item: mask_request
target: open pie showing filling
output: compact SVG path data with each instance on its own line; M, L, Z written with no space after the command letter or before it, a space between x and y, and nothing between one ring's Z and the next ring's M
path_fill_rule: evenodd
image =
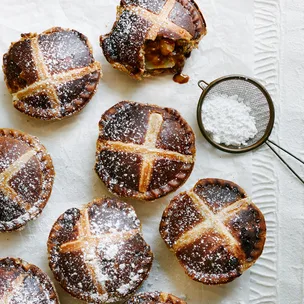
M206 33L206 25L203 16L194 1L190 0L155 0L151 1L143 0L122 0L117 12L118 16L112 30L109 34L105 35L100 38L104 54L106 58L115 68L128 73L133 77L140 80L144 77L166 73L171 73L175 74L174 80L180 83L184 83L188 81L188 77L182 75L182 71L185 64L186 59L191 55L191 51L198 46L200 40Z

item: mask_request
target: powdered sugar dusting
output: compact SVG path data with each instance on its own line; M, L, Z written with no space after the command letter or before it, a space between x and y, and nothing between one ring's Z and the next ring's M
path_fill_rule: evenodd
M94 61L93 60L92 55L87 45L85 38L79 32L73 31L59 30L52 33L44 34L39 35L38 41L40 49L43 55L44 61L50 73L53 74L68 70L87 66Z
M13 98L14 106L22 112L34 117L46 120L61 119L65 117L70 116L81 110L89 101L92 97L96 89L100 75L100 64L94 60L87 38L77 31L71 30L65 30L61 28L53 28L39 35L35 34L26 34L27 49L18 47L26 42L22 40L12 45L9 51L5 56L7 60L4 71L7 78L11 80L6 83L13 92ZM23 61L28 61L32 63L28 66L23 67ZM14 84L21 83L17 88L11 88ZM13 72L16 68L20 71L20 75ZM23 86L24 76L28 85Z
M4 299L4 303L13 304L19 304L23 303L32 304L59 304L55 289L50 279L40 269L33 265L30 265L18 259L7 258L0 260L1 277L0 280L0 301Z
M64 220L64 225L59 224L61 220L55 223L49 239L51 259L51 267L55 275L69 292L76 297L91 303L111 303L120 301L130 294L134 292L148 275L152 261L152 254L149 247L141 236L140 223L133 208L129 205L115 199L105 198L91 203L75 216L71 218L72 225L67 225L68 217L62 216ZM61 235L67 235L72 232L70 236L63 239ZM71 265L75 265L75 271L70 271ZM69 232L65 229L69 226Z
M124 5L129 5L140 6L140 7L148 10L154 13L159 14L164 6L166 2L166 0L123 0L122 3L126 4Z
M176 110L163 108L127 101L119 103L104 113L100 122L100 132L98 140L95 170L111 191L122 196L136 197L141 199L152 200L167 194L180 186L188 177L193 167L195 155L195 137L191 128Z
M37 143L35 148L31 147L26 141L18 138L12 139L13 130L0 129L0 141L3 145L0 145L0 167L4 171L0 172L0 231L8 231L22 228L28 220L35 219L41 213L47 201L51 191L54 178L54 173L51 159L43 146ZM27 136L23 134L19 134L20 138ZM34 141L34 139L29 136L27 137Z
M191 278L206 284L222 284L233 280L251 266L261 254L264 246L266 229L264 217L256 206L252 204L243 190L231 182L214 179L208 179L199 181L191 191L180 195L174 199L164 212L160 227L160 234L169 247L173 249L177 257ZM183 212L185 216L185 220L180 219Z

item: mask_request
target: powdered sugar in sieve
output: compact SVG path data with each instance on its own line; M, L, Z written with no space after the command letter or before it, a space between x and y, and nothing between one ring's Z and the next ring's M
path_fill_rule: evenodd
M203 92L198 103L197 114L197 118L200 129L207 141L220 150L231 153L242 153L254 150L265 143L279 158L298 179L304 184L304 180L294 171L275 149L277 148L291 156L304 165L303 161L278 145L269 139L274 125L275 115L274 105L271 97L265 88L255 80L245 76L236 75L232 75L217 79L209 84L201 79L198 84Z
M247 142L251 139L255 138L258 132L256 125L255 117L251 115L252 110L249 106L245 105L242 99L236 95L230 96L226 94L218 94L214 93L205 99L202 109L203 122L206 130L217 144L224 144L228 146L247 146Z

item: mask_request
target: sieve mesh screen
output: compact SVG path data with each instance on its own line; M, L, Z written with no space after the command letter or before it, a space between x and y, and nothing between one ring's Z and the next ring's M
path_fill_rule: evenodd
M225 94L229 96L237 95L243 101L245 105L251 108L251 112L250 115L254 117L256 122L256 126L258 131L257 135L254 138L247 141L247 146L227 146L224 144L219 144L223 147L227 147L233 149L237 149L248 148L254 145L262 139L266 132L271 118L271 111L269 103L267 97L267 93L263 91L260 87L251 81L250 82L245 78L227 78L214 83L215 84L211 85L204 97L204 99L210 98L214 94ZM212 140L211 136L208 137ZM203 123L203 116L202 121Z

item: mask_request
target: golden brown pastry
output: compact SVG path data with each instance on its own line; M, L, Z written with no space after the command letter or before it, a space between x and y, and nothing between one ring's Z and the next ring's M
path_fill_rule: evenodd
M5 258L0 260L0 303L5 304L25 304L29 303L50 304L59 304L59 300L54 286L50 279L42 270L37 267L19 259L11 258Z
M193 49L197 47L201 39L206 33L206 25L203 17L196 3L192 0L122 0L117 11L117 19L110 33L100 37L100 40L104 55L114 68L118 69L127 73L134 78L139 80L144 77L166 73L172 73L177 75L174 78L176 82L183 83L187 82L189 78L181 75L186 59L190 56Z
M195 158L195 137L192 129L176 110L146 104L124 101L117 104L104 113L99 124L100 131L97 146L96 163L95 170L110 191L118 196L135 198L143 200L153 200L164 196L177 189L187 180L193 169Z
M210 285L223 284L231 281L238 277L246 270L253 265L262 253L266 237L266 226L264 217L260 210L250 200L244 190L232 182L216 179L205 179L199 181L192 190L180 194L174 198L164 212L160 225L160 234L169 248L173 250L188 276L194 280Z
M56 27L48 30L39 35L31 33L21 35L21 39L17 42L11 44L9 51L3 56L3 69L7 86L13 97L13 104L19 111L33 117L45 120L50 120L61 119L73 115L83 109L90 100L96 91L100 76L100 64L94 60L92 48L87 38L77 31Z
M123 300L132 295L148 276L152 263L153 255L149 247L142 237L140 222L137 217L134 208L126 203L116 199L104 198L92 202L80 210L76 208L70 209L60 216L52 228L48 241L49 263L55 277L66 291L75 297L90 303L112 303Z
M37 138L16 130L8 129L0 129L0 232L17 230L23 228L27 222L39 216L46 204L51 194L55 173L51 158L44 147Z
M143 293L136 295L126 302L126 304L187 304L186 302L170 294L165 293L161 292L152 292L148 293Z

